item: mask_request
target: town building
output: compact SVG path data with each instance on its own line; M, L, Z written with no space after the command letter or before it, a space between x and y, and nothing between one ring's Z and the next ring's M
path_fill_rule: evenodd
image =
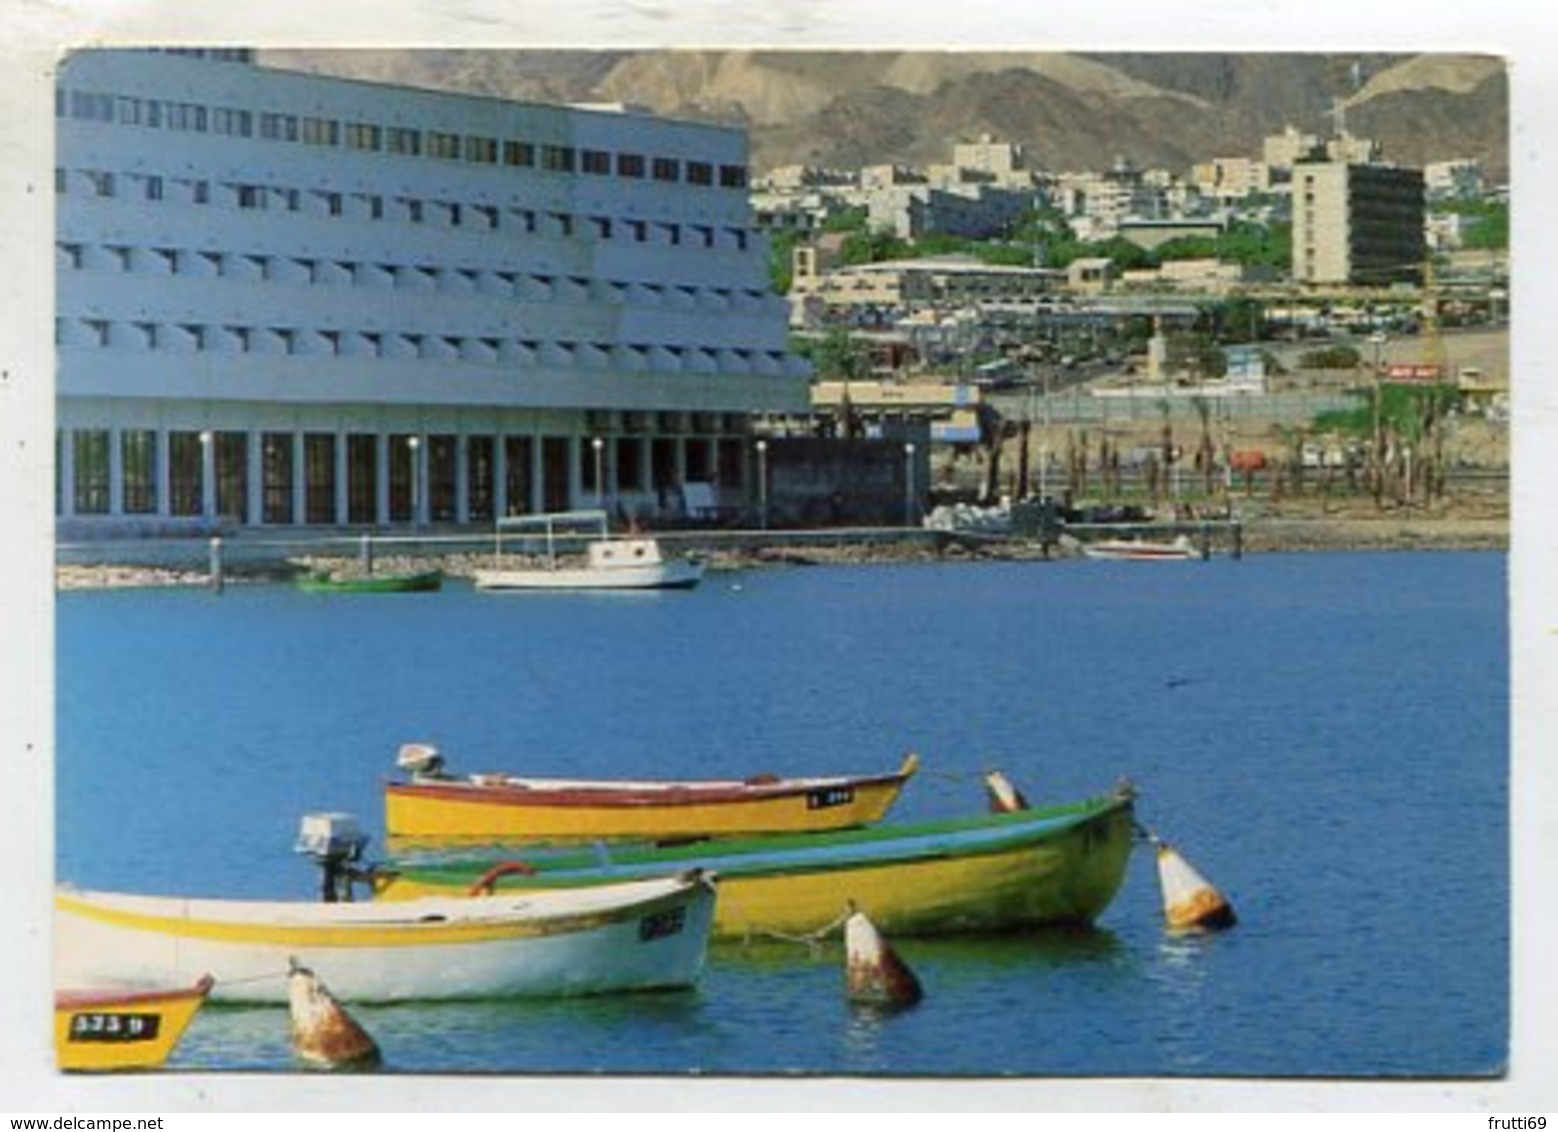
M1272 186L1271 168L1264 162L1243 157L1221 157L1194 166L1191 179L1202 197L1224 204L1241 201L1248 197L1269 192Z
M823 318L849 310L871 310L899 315L927 308L954 309L986 303L1030 302L1059 292L1066 275L1058 270L987 264L973 256L958 254L821 269L816 248L799 248L795 250L791 299L793 306L792 323L797 326L811 325L817 315Z
M684 483L714 483L729 503L748 493L752 415L805 409L809 373L787 349L786 303L770 291L766 241L755 230L748 195L747 137L738 129L655 118L638 112L522 103L276 70L257 64L249 51L78 50L61 63L57 91L57 509L64 531L490 522L494 517L600 501L630 514L675 512Z
M1293 275L1295 282L1308 285L1339 284L1383 285L1420 281L1426 252L1424 179L1421 171L1388 165L1321 161L1297 163L1293 172Z

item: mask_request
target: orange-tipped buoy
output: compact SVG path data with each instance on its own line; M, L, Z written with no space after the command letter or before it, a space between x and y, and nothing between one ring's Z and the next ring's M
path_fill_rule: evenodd
M877 928L867 916L852 907L845 923L846 969L846 991L849 1001L866 1004L897 1007L914 1005L923 998L923 988L913 972L881 935Z
M993 770L986 773L984 778L990 811L994 813L1008 813L1029 810L1029 803L1019 789L999 770Z
M1194 867L1171 846L1157 840L1157 862L1165 916L1170 927L1177 929L1219 929L1234 926L1236 918L1231 905Z
M294 1051L304 1061L323 1068L367 1067L376 1064L380 1058L379 1048L372 1038L346 1010L310 969L297 964L294 959L289 975L288 996L291 1019L290 1031Z

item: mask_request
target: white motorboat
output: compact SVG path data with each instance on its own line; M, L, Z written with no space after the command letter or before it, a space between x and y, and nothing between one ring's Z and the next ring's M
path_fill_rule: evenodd
M685 589L695 587L703 577L704 564L691 558L665 556L657 539L637 532L615 537L608 532L606 514L603 510L554 513L499 521L493 566L473 571L474 585L480 590L620 590ZM538 561L521 565L504 565L502 540L505 533L525 538L528 530L530 539L545 539ZM583 560L577 560L570 552L582 542Z

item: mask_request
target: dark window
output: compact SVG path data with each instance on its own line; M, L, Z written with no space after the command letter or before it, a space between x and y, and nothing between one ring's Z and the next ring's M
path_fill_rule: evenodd
M472 436L467 439L467 506L468 518L472 521L485 521L494 518L495 458L494 439L490 436Z
M640 179L646 175L646 163L643 154L624 153L617 156L617 173L620 177Z
M335 454L336 439L334 435L313 433L305 436L304 457L305 522L312 524L329 524L335 522L335 495L336 481Z
M213 437L216 484L216 510L218 515L245 523L248 519L248 439L246 433L229 431L215 433Z
M169 435L170 513L176 516L200 516L203 507L204 449L199 432L174 432Z
M74 481L73 504L77 514L107 514L109 509L110 467L109 441L110 433L106 430L76 430L73 436Z
M376 522L377 508L377 438L370 434L353 434L347 438L348 512L347 520L351 523L368 524Z
M293 437L286 433L264 433L261 442L262 480L262 522L269 524L288 524L293 522L293 495L294 481L293 458Z
M541 149L541 165L543 169L555 172L573 172L575 165L575 150L571 147L552 145L543 145Z

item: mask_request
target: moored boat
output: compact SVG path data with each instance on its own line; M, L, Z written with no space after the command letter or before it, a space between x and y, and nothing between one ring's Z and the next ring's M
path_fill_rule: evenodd
M1133 795L1122 790L1111 796L1077 803L923 824L661 846L603 844L573 851L543 850L510 860L493 854L462 859L404 856L382 869L377 886L380 900L422 899L431 894L534 891L616 882L670 868L698 867L718 870L721 886L712 930L718 938L809 934L834 922L851 903L890 936L1009 930L1055 923L1089 923L1103 913L1121 884L1133 840Z
M339 573L328 571L311 571L299 577L296 583L300 590L315 593L407 593L438 592L442 587L443 571L436 570L387 573Z
M609 534L604 510L554 513L500 520L497 529L493 565L473 571L475 589L490 591L636 590L692 589L701 581L705 568L700 560L665 556L658 540L636 531L617 538ZM505 561L502 540L505 533L523 537L528 533L532 540L542 540L539 564L517 564ZM583 559L577 562L563 552L582 543Z
M427 744L405 744L397 760L410 779L385 783L386 834L396 843L430 840L517 841L640 838L660 839L834 830L879 822L918 768L918 757L910 753L896 771L875 774L782 778L764 774L750 779L629 781L534 778L500 774L445 775L439 751Z
M214 1000L286 1003L288 973L299 963L316 972L342 1000L372 1002L578 995L691 986L703 967L715 899L714 878L696 870L582 889L504 893L478 899L433 897L390 904L222 900L56 890L56 975L65 985L129 989L186 982L194 970L215 976Z
M207 974L190 984L183 984L165 989L136 991L68 989L56 990L54 1009L54 1041L58 1068L68 1071L102 1071L154 1069L163 1066L211 992L214 980Z
M1088 558L1106 560L1144 561L1183 561L1201 557L1188 536L1181 535L1171 541L1154 541L1139 539L1115 539L1081 543L1082 553Z

